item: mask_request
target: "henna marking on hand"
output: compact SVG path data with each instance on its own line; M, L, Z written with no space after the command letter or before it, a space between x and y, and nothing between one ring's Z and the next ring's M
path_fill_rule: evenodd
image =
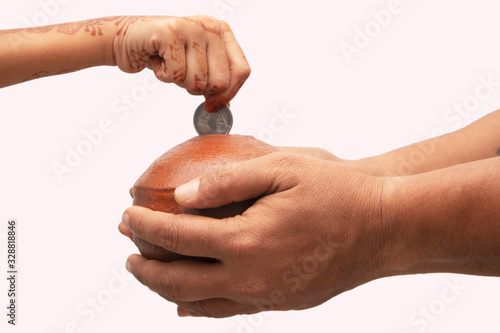
M201 87L201 83L203 82L206 82L206 75L202 75L203 77L204 78L200 78L198 74L195 74L194 79L194 86L192 90L195 92L200 92L204 89Z
M205 54L206 52L207 51L202 49L200 44L198 42L194 41L193 40L191 47L197 51L201 54Z
M232 30L230 26L227 22L223 21L218 21L220 22L224 32L226 33L228 32L232 32Z
M181 41L178 39L174 41L173 44L169 44L169 46L171 54L171 59L176 62L180 64L182 63L182 56L184 51L182 45L183 45Z
M146 51L144 50L140 52L133 50L129 52L130 65L133 70L141 71L143 69L149 66L150 64L150 59L151 55Z
M176 75L182 74L181 75L184 73L184 70L185 72L184 68L180 68L182 69L179 69L173 72L174 77Z
M177 83L181 83L184 82L184 77L182 76L174 76L173 78L173 82Z
M142 18L133 16L131 17L123 17L118 20L115 24L118 28L116 34L118 36L120 36L123 32L123 36L125 36L127 32L130 25L133 24Z
M176 82L183 82L185 79L185 68L181 68L173 72L173 81Z
M195 23L199 25L203 28L203 30L207 32L212 33L219 35L221 35L223 30L221 28L219 21L218 21L214 19L201 19L190 17L183 17L186 21Z

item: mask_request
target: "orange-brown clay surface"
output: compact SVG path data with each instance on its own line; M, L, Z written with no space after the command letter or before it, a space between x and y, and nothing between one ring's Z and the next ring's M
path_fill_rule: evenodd
M151 165L137 181L132 190L134 205L142 206L154 210L177 214L195 214L217 218L223 218L241 214L253 204L253 200L230 204L219 208L199 210L185 208L178 205L174 197L175 188L196 178L219 166L230 163L243 161L256 158L279 150L250 136L232 135L223 135L215 134L195 137L173 148L157 159ZM133 238L142 255L148 258L166 261L184 259L188 258L178 254L170 252L149 243L135 236Z

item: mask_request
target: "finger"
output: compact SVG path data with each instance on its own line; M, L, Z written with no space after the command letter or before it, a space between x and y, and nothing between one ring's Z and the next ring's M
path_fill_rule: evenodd
M178 312L179 316L185 316L202 317L223 318L241 314L250 314L258 312L260 311L256 306L237 302L226 298L216 298L212 299L208 299L189 302L181 301L173 302L178 305Z
M230 73L230 82L228 88L222 92L208 95L205 103L207 107L207 111L213 112L225 105L232 100L249 76L251 71L250 67L241 48L236 39L229 25L225 22L221 22L224 30L225 47Z
M213 298L209 300L191 301L193 302L183 301L178 301L174 300L167 296L161 293L158 293L159 296L164 299L171 303L177 304L177 315L180 317L213 317L215 316L205 315L205 316L197 312L191 312L194 311L199 311L200 306L195 304L195 302L200 302L205 303L208 301L213 301L217 299ZM236 308L234 302L230 301L231 303L230 307L232 309ZM223 298L224 301L229 301L229 299ZM191 309L191 311L185 310L187 309Z
M122 222L133 234L142 239L170 251L187 256L206 257L221 259L225 258L225 254L231 243L231 239L235 239L235 234L237 231L231 224L224 220L220 220L202 216L184 214L177 215L154 211L143 207L134 206L127 209L123 215Z
M121 233L129 238L131 239L129 240L133 240L133 236L131 231L122 223L120 223L118 227L118 228L120 232Z
M308 156L315 158L332 161L338 162L342 162L342 160L326 150L320 148L306 147L276 147L285 152L302 154Z
M235 202L239 202L279 191L286 190L294 185L293 179L287 179L287 169L293 167L300 167L299 163L300 158L295 157L292 159L284 157L279 153L274 153L251 160L243 162L228 164L215 169L208 173L192 181L177 188L174 193L176 201L183 206L193 208L201 209L218 207Z
M179 307L177 309L178 316L181 317L200 317L202 316L185 310Z
M155 260L149 260L139 255L131 255L127 261L127 267L138 281L148 287L153 291L162 295L167 299L174 302L179 301L193 301L210 298L214 298L226 293L223 280L222 268L220 263L208 263L200 261L190 260L184 260L168 263Z
M195 41L193 40L188 43L186 47L186 67L187 65L185 80L177 85L186 89L191 94L196 95L200 95L204 94L207 86L208 77L207 51L205 42L201 40Z
M213 35L207 46L208 70L208 84L206 90L206 95L225 91L229 87L230 81L230 70L226 52L224 34L223 28L221 31L221 35Z
M181 83L185 80L186 74L186 59L184 41L176 35L172 34L172 38L166 38L167 42L160 40L156 42L159 45L154 45L155 49L159 50L159 55L151 57L150 61L151 63L151 67L158 79L167 83Z

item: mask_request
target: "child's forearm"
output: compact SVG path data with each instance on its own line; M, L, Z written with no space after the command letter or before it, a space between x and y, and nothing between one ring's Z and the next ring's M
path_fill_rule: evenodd
M90 67L104 65L115 65L112 48L114 36L120 23L120 17L110 17L34 28L0 31L0 84L0 88L41 77L71 72Z

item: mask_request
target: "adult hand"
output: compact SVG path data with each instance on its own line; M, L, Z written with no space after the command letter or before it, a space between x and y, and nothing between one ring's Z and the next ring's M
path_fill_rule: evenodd
M175 198L181 205L194 208L210 208L261 196L257 202L240 216L220 220L191 215L175 215L152 211L141 207L131 207L124 213L122 229L128 229L139 237L168 250L190 256L218 258L218 262L179 261L167 263L147 259L139 255L130 256L127 263L128 268L138 280L166 299L177 304L179 315L222 317L271 310L304 309L318 305L338 294L386 274L386 268L392 259L391 240L384 231L386 227L381 219L383 178L376 178L357 173L337 163L297 154L275 153L250 161L223 166L177 189Z
M214 111L228 103L235 96L250 74L250 67L230 27L227 23L208 16L182 17L131 17L122 17L116 22L117 30L113 43L113 51L116 63L121 70L130 73L138 72L147 67L153 70L158 79L165 82L174 83L184 88L190 93L196 95L203 95L207 98L205 105L208 111Z
M304 155L315 158L331 161L335 162L342 163L346 162L346 160L341 159L325 149L313 147L288 147L282 146L284 147L277 147L282 151L288 153L295 153Z
M284 146L278 147L282 152L289 153L294 153L304 155L310 157L339 163L343 163L344 165L348 165L348 163L352 161L340 159L336 156L325 149L313 147L293 147ZM119 231L124 235L128 237L133 241L133 236L131 231L122 224L119 224ZM131 187L130 191L130 195L133 199L133 190Z

